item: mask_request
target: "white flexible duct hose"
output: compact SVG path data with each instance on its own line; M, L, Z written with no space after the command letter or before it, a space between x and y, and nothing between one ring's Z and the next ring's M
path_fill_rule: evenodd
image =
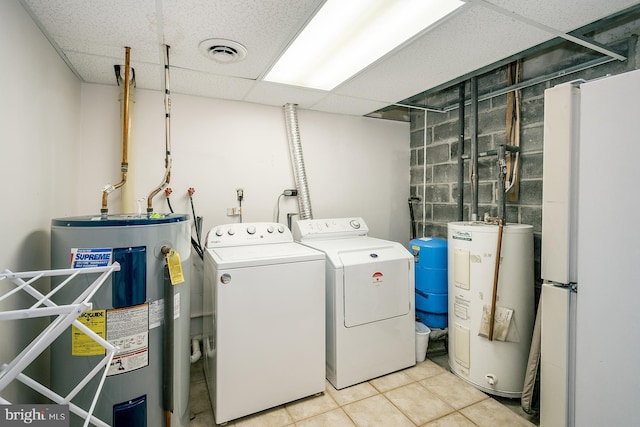
M300 138L298 123L296 104L289 103L284 105L285 118L291 158L294 175L295 183L298 193L298 202L301 219L313 219L308 187Z

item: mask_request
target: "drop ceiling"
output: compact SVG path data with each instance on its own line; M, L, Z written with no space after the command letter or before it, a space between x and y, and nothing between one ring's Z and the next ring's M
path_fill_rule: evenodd
M640 2L625 0L471 0L451 16L396 49L331 91L320 91L262 81L262 78L325 0L19 0L81 82L116 85L114 65L124 64L125 46L131 47L131 65L135 70L137 88L160 90L164 87L162 44L170 45L171 92L278 106L295 102L303 109L354 115L365 115L465 75L586 25L636 5ZM239 62L221 64L204 55L199 46L205 40L214 38L230 40L246 47L247 56Z

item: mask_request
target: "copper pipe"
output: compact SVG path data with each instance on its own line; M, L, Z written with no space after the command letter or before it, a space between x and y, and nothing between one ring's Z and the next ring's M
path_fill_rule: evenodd
M130 82L131 78L130 75L131 71L130 64L130 47L126 47L125 60L125 74L124 97L125 102L124 105L123 133L123 163L128 163L128 149L129 127L129 114L130 92Z
M129 127L129 109L130 87L130 47L125 47L125 70L123 120L123 142L121 168L121 181L113 186L109 186L103 190L102 201L101 215L103 219L107 219L108 207L107 209L108 199L108 194L114 190L123 186L127 182L128 164L128 149Z
M102 212L105 216L105 218L108 211L107 207L107 203L108 195L110 191L110 189L104 189L102 193L102 203L101 214Z
M490 315L489 324L489 334L488 338L491 342L493 340L494 328L496 305L498 285L501 250L504 221L503 218L490 218L497 221L498 225L498 233L496 255L495 265L494 272L494 278L492 294L492 298Z
M114 185L115 189L122 187L126 182L128 167L128 150L129 128L129 115L130 93L130 47L126 47L125 62L125 71L124 94L123 119L123 131L122 138L123 144L121 168L122 174L122 181Z
M169 46L165 44L164 55L164 66L165 88L165 172L162 183L152 191L147 197L147 213L150 214L153 212L153 198L163 189L169 184L171 175L171 152L170 129L170 112L171 106L169 82Z

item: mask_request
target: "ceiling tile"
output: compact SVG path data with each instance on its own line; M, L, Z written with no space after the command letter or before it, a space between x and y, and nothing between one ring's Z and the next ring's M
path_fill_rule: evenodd
M471 0L441 24L408 42L331 92L320 91L259 81L322 4L322 0L20 0L54 46L84 82L115 85L113 64L124 64L124 47L129 45L138 87L159 90L163 88L163 44L171 45L169 62L172 67L171 88L174 92L272 105L296 103L302 108L348 114L366 114L463 76L551 39L555 35L519 21L510 12L564 31L569 31L640 3L628 0ZM233 64L219 64L203 55L199 48L201 41L211 38L229 39L245 46L249 53L244 60Z
M314 105L313 105L311 109L318 111L330 112L340 114L363 116L372 112L376 111L389 105L389 103L365 99L352 98L333 94L330 94Z
M318 7L322 0L247 0L221 1L201 0L185 2L173 0L164 2L163 9L165 36L173 51L173 64L185 68L210 72L221 75L232 75L240 77L256 79L271 65ZM199 46L202 41L211 38L232 40L243 45L248 51L247 57L241 63L221 65L199 53Z
M245 101L270 105L275 105L280 106L288 103L297 104L302 108L309 109L320 100L327 96L327 92L316 90L296 87L269 82L261 81L256 83L251 92L244 97Z
M89 76L85 81L92 83L115 85L117 84L114 68L116 64L124 65L124 51L121 58L111 58L107 57L82 54L74 52L65 52L66 56L74 65L77 71L82 77ZM164 83L163 67L157 64L144 63L137 61L131 61L130 66L135 69L136 87L147 89L162 90Z
M234 77L214 75L197 71L172 68L170 75L170 86L172 92L195 95L220 99L241 100L254 84L252 80Z
M549 0L541 1L519 0L482 0L492 4L550 27L563 32L569 32L617 12L638 4L638 0Z
M495 12L478 6L470 6L412 43L335 89L334 93L347 96L358 96L368 92L370 98L395 102L412 96L428 88L434 87L502 59L552 38L548 33L534 28L523 28L522 24Z
M93 46L98 45L109 47L117 46L122 47L136 43L147 45L153 45L158 43L158 32L155 0L112 0L108 1L92 0L53 0L49 1L35 0L22 0L36 16L48 34L56 40L64 38L65 42L65 48L82 52L80 48L74 49L75 42L80 46L85 46L88 42Z

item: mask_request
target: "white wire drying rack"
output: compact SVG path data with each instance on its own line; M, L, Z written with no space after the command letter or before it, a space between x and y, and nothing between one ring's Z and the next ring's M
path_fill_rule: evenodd
M18 320L52 316L56 316L42 332L19 354L9 363L0 365L0 394L12 381L17 380L58 404L68 404L70 411L85 420L84 427L90 424L100 427L110 427L106 423L92 415L105 380L110 363L118 348L114 346L76 319L86 311L92 309L91 299L113 271L120 271L120 266L117 262L105 267L93 267L78 269L68 269L48 270L14 273L8 270L0 273L0 280L9 279L16 287L0 296L0 302L23 290L37 301L28 308L4 311L0 311L0 320ZM105 349L105 357L65 396L61 396L22 372L71 325L79 329ZM57 305L50 298L79 275L100 273L98 277L78 295L72 303L64 305ZM86 410L70 402L102 369L100 379L89 409ZM69 276L45 295L32 286L40 277ZM10 404L12 403L0 397L0 404Z

